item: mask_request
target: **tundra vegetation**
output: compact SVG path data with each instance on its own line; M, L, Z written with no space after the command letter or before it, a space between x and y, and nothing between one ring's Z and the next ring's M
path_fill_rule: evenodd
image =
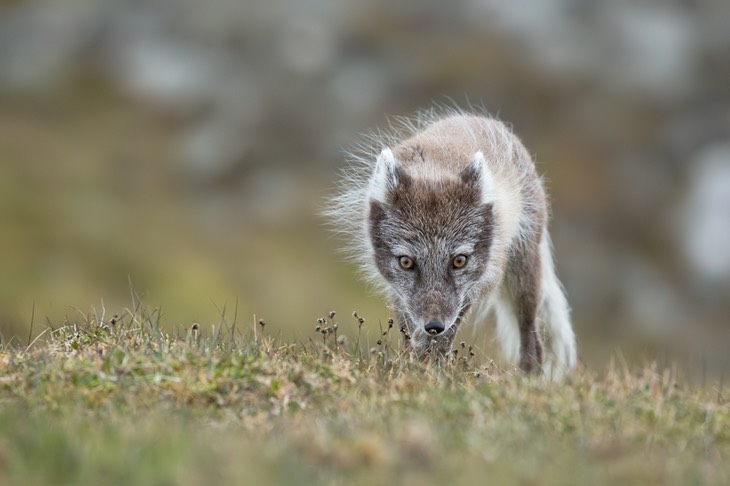
M730 409L719 382L689 384L677 366L648 361L644 367L631 368L618 355L605 370L581 369L560 384L523 376L518 369L502 369L468 344L458 342L447 363L414 361L401 353L401 332L388 321L369 320L367 316L330 313L312 324L310 338L284 343L272 322L244 320L224 309L216 326L190 325L169 333L160 327L161 312L138 303L116 316L87 315L48 328L32 343L6 342L0 355L0 484L178 484L231 483L330 484L345 481L355 484L489 483L568 484L605 483L676 484L727 484L730 480Z

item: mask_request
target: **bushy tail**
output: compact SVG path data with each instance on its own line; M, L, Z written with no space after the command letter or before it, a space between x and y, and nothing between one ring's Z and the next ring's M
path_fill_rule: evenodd
M542 328L545 347L548 352L546 358L544 366L544 373L549 378L558 379L575 368L577 361L576 342L570 319L570 309L561 284L555 273L550 238L546 231L541 242L542 280L542 297L538 312L538 321Z

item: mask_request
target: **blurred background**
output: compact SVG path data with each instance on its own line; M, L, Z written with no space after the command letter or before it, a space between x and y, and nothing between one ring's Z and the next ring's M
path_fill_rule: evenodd
M730 4L724 0L533 0L517 2L490 0L415 1L355 0L154 0L0 1L0 327L4 343L14 337L25 344L34 308L34 336L47 325L82 320L81 313L117 313L131 302L129 281L151 306L160 306L169 328L187 329L193 322L214 326L224 305L230 314L238 301L237 321L243 328L264 317L273 332L306 341L319 318L334 308L344 331L356 329L352 310L364 315L373 330L390 316L382 300L355 278L355 270L335 251L340 245L317 214L346 161L344 153L367 130L387 127L388 115L411 115L435 102L478 105L512 124L544 173L553 203L552 229L559 271L571 302L583 361L593 362L618 347L663 346L669 336L702 335L715 342L727 331L730 312ZM465 331L468 341L487 334Z

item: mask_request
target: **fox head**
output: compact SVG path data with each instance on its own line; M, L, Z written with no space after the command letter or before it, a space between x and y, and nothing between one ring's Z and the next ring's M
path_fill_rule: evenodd
M443 341L447 347L468 308L483 294L495 229L493 208L494 182L482 152L475 153L472 159L458 174L418 174L420 168L402 164L389 149L384 149L378 158L367 191L367 216L368 234L378 271L385 280L392 304L411 336L411 345L418 354L424 352L432 342Z

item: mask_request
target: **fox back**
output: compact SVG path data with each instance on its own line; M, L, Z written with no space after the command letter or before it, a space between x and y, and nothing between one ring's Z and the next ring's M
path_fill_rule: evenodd
M493 308L497 315L497 333L506 359L517 363L526 372L544 371L554 378L574 368L576 359L575 340L570 322L567 302L554 271L547 227L548 209L543 186L529 154L521 142L502 122L486 117L455 112L445 116L424 117L400 136L376 137L381 150L364 154L360 159L364 164L344 178L341 195L336 198L330 214L336 226L351 236L353 251L369 280L383 290L407 335L407 345L417 356L448 353L462 320L472 308L480 308L477 318L482 318ZM548 359L543 358L543 343L548 342Z

